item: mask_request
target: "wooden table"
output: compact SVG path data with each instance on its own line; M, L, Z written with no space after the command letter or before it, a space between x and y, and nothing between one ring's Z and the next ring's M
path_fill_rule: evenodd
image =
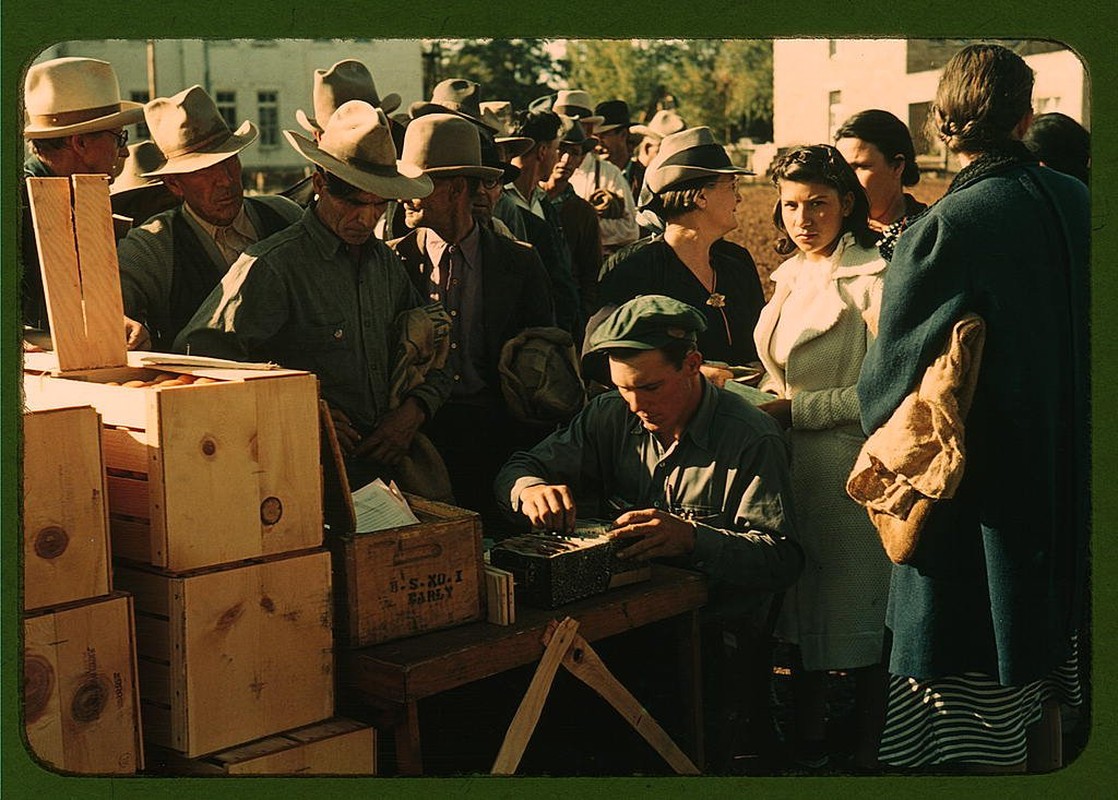
M653 564L652 579L551 610L517 607L517 623L508 627L479 622L339 654L340 687L359 703L384 711L395 733L397 768L400 775L422 775L422 760L418 700L539 660L545 650L541 638L549 620L570 616L579 621L579 635L591 642L667 619L676 619L680 681L687 710L686 741L680 744L700 767L703 763L703 737L698 609L707 602L706 580L699 573Z

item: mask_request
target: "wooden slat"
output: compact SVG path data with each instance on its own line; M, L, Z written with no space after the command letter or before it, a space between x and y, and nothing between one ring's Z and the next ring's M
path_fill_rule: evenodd
M110 590L108 537L99 417L91 407L82 407L24 414L23 496L24 610L30 610L108 594Z
M148 519L150 515L148 481L109 475L107 479L109 508L111 514L128 516L139 519Z
M101 175L73 175L74 222L80 267L85 323L85 338L79 366L85 368L117 366L125 363L126 351L123 329L123 309L109 194L108 181ZM72 367L63 361L66 357L65 349L59 349L60 369L66 370Z
M159 616L165 619L171 614L171 587L167 577L154 572L119 562L114 571L114 587L128 592L133 595L136 610L140 613Z
M27 618L24 623L24 643L26 732L34 754L56 768L83 774L125 774L135 772L142 760L138 745L137 710L134 701L135 679L130 603L128 596L117 596L104 600L81 604Z
M112 553L114 557L149 563L152 559L152 538L150 521L140 520L111 516L109 521L111 536Z
M170 708L146 702L141 702L141 716L145 741L170 748L173 740L172 727L172 717Z
M149 450L146 431L107 426L102 429L102 443L106 467L110 469L124 470L133 473L147 475L149 471Z
M79 260L75 242L71 186L69 178L27 178L28 196L52 336L53 345L58 356L60 368L81 368L81 354L86 339ZM78 360L70 363L65 360L74 358Z
M169 667L166 663L162 663L140 657L138 661L138 678L141 700L162 705L171 705L172 692Z
M137 656L166 661L171 650L170 629L169 621L165 618L137 612L135 620L136 630Z

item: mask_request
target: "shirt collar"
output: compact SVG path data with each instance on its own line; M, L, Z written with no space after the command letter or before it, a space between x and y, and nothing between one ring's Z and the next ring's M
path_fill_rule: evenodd
M702 383L702 395L698 406L693 416L685 428L681 438L688 437L698 446L707 450L711 450L710 439L710 433L714 414L718 401L718 392L712 384L700 375L700 379ZM632 420L630 432L635 435L646 434L650 437L655 435L645 429L639 418L630 412Z
M256 239L256 232L246 212L246 203L242 200L241 207L236 217L228 226L220 226L214 225L203 219L194 211L188 203L183 202L183 207L186 214L212 239L216 240L216 235L219 230L225 228L230 228L244 237L250 240Z
M463 261L467 267L472 267L477 264L480 238L479 225L475 222L469 233L457 243ZM439 264L445 249L451 244L443 240L433 229L427 228L425 236L425 249L432 264Z
M318 216L316 209L317 201L310 203L304 212L301 222L307 231L311 239L324 257L330 259L336 258L338 251L346 244L327 227Z

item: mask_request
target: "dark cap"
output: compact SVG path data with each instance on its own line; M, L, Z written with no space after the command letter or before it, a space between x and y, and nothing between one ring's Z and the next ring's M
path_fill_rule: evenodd
M614 348L627 348L643 350L657 349L675 341L683 340L695 343L697 333L706 329L707 325L703 314L690 305L664 295L643 295L628 301L620 306L601 322L589 335L585 352L591 353Z

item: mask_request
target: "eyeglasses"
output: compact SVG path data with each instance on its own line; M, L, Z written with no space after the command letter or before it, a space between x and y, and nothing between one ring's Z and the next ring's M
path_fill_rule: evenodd
M118 133L110 130L100 131L115 138L118 149L126 147L129 137L129 133L127 129L123 129Z
M487 190L493 190L502 183L501 178L482 178L480 181L481 186Z

